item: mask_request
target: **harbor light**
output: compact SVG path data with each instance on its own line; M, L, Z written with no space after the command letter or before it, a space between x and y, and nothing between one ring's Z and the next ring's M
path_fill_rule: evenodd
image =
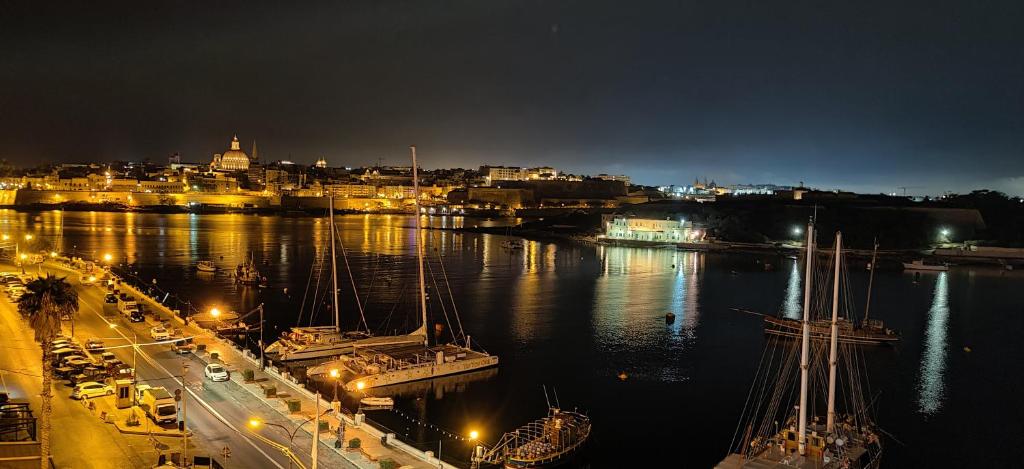
M57 252L55 251L51 251L50 253L50 257L53 258L57 257Z
M478 431L474 430L472 430L471 432L470 430L469 436L470 440L476 440L479 436L479 435Z
M797 236L803 235L802 234L803 232L802 227L798 226L797 226L793 228L792 233Z
M24 239L27 241L29 241L33 239L33 235L31 234L25 234Z
M110 253L105 253L103 256L103 260L108 263L112 261L113 257Z
M948 228L944 228L940 230L940 234L944 237L948 237L950 235L950 231Z
M221 312L218 307L213 307L210 309L210 313L212 317L217 318L221 313Z
M10 236L7 234L2 234L2 240L6 241L10 239Z
M356 386L358 390L363 390L365 387L365 383L361 381L360 381L356 383Z
M24 253L20 254L20 259L23 261L27 259L28 257L28 255Z

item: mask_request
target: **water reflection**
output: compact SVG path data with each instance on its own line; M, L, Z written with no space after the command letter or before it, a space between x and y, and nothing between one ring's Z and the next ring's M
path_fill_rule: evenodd
M799 261L793 260L791 264L783 307L783 313L784 317L792 319L802 319L802 304L801 306L802 295L801 284L802 278L800 274Z
M699 322L699 281L703 254L671 250L604 247L598 251L602 265L602 275L596 280L593 313L594 335L601 349L614 351L614 361L606 365L627 371L631 378L652 378L662 381L679 381L688 379L688 370L674 365L665 366L661 356L673 356L689 348L696 339L696 332ZM672 312L676 320L666 325L665 315Z
M940 272L937 279L932 304L930 309L920 373L919 394L919 411L928 415L934 414L941 408L944 395L944 374L946 365L947 339L947 324L949 315L948 296L948 272Z

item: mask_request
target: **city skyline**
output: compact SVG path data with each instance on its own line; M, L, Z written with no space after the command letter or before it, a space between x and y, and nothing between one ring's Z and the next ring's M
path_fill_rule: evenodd
M638 183L650 185L684 184L704 175L723 184L771 183L888 194L905 186L922 195L985 188L1024 195L1024 140L1020 115L1023 40L1015 32L1023 7L1009 2L978 7L950 3L854 5L645 5L625 10L611 3L455 3L445 7L373 3L287 8L245 4L218 4L197 14L186 6L164 6L144 11L120 5L72 7L57 18L35 6L12 7L0 35L15 48L0 73L5 111L0 128L0 157L14 163L161 159L179 151L187 161L206 161L237 133L245 149L256 139L263 160L289 159L309 165L322 156L337 167L403 163L407 144L418 144L425 167L474 167L486 164L558 167L577 174L628 174Z

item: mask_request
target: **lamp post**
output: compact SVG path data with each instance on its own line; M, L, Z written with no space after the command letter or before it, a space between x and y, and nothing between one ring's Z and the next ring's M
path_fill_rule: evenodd
M339 411L340 407L340 403L338 400L338 388L340 377L340 371L336 368L329 370L329 376L333 379L334 383L334 392L333 399L331 403L333 409Z
M210 312L211 316L214 318L215 322L215 330L214 328L215 333L217 333L219 329L219 317L221 313L218 307L211 307Z
M284 431L288 436L290 446L294 446L294 439L300 429L306 424L315 420L319 420L319 417L331 413L334 409L327 409L321 413L318 411L315 416L307 419L291 430L282 425L270 422L263 421L257 418L250 418L248 424L250 431L254 432L262 426L271 426L276 427ZM318 440L317 435L319 431L319 427L313 431L314 445ZM313 463L314 467L316 467L316 461L314 458Z

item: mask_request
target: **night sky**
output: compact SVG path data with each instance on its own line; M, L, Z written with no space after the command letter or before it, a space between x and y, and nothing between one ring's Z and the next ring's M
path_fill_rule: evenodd
M0 3L0 157L20 166L52 161L155 160L179 151L185 160L208 162L237 133L247 152L255 138L263 159L288 159L308 163L323 155L331 165L406 164L407 144L417 143L424 167L475 167L481 164L550 165L576 173L624 173L645 184L688 184L698 175L724 183L799 183L869 192L939 193L985 187L1024 195L1024 1L725 1L686 2L624 1L374 1L299 5L220 2L174 2L60 6L44 2Z

